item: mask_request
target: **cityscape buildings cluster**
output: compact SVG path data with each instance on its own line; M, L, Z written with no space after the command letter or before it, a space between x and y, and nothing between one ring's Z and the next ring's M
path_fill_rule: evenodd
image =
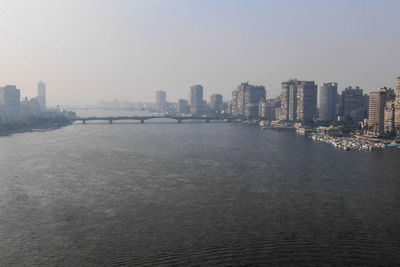
M223 98L221 94L212 94L209 103L203 99L203 86L199 85L194 85L190 87L190 94L189 98L190 102L185 99L179 99L177 103L173 103L167 102L166 96L166 92L161 90L156 92L156 99L155 108L157 112L164 113L177 113L182 114L205 115L214 115L219 116L225 113L227 104L223 102Z
M20 90L14 85L7 85L3 87L0 87L0 120L3 121L13 120L23 116L33 115L37 115L46 110L46 84L39 80L38 87L38 93L37 97L29 99L27 97L21 102L21 94Z
M259 112L260 104L262 105L266 98L266 90L264 86L259 86L251 85L247 82L239 85L232 93L232 99L229 106L229 112L232 116L247 117L250 119L257 119L259 116Z
M359 87L346 87L342 92L338 94L338 83L334 82L322 83L318 90L317 84L313 81L303 81L292 79L282 82L281 94L277 98L267 99L265 86L259 85L253 85L248 82L241 83L232 92L232 97L229 103L223 101L222 94L211 94L209 105L203 98L203 85L194 85L190 87L189 101L185 99L179 99L176 104L167 102L165 91L156 91L156 108L158 112L173 112L183 114L225 116L246 118L250 120L261 120L278 122L290 124L301 123L312 125L316 122L327 124L332 123L339 123L344 120L350 120L361 127L367 135L380 136L385 135L400 136L400 76L396 80L396 92L392 89L384 87L376 90L368 95Z
M278 118L282 121L307 121L311 120L316 117L317 113L317 86L314 81L298 81L297 79L293 79L282 83L282 92L280 97L281 101L281 106L278 111L279 115Z
M303 81L292 79L282 82L281 93L277 98L266 99L267 91L263 85L253 85L248 82L241 83L232 92L232 99L228 102L224 102L221 94L216 93L212 94L208 103L203 97L203 85L194 85L190 87L189 99L180 99L175 103L167 102L167 92L162 90L156 91L156 101L154 108L157 112L164 113L192 114L198 116L225 116L243 118L250 120L266 121L296 125L315 125L315 123L332 124L339 123L344 120L350 120L359 125L366 135L375 136L400 137L400 77L396 77L396 90L387 87L380 88L368 94L364 94L363 89L356 87L346 87L339 95L338 90L338 84L334 82L322 83L318 90L317 84L313 81ZM40 81L37 88L38 92L37 97L21 100L21 91L14 85L7 85L0 88L0 121L6 121L29 115L38 115L46 111L46 84ZM316 103L319 96L319 105Z

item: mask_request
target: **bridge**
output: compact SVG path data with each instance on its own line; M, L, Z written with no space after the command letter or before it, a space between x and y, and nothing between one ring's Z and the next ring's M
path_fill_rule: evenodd
M111 125L113 121L124 120L133 120L140 121L140 123L144 123L146 120L155 119L173 119L180 123L184 120L200 120L204 121L208 123L212 120L224 120L229 122L234 121L242 121L248 119L244 117L213 117L191 116L173 116L165 115L163 116L128 116L106 117L78 117L74 119L70 120L73 122L77 121L81 121L85 125L87 121L108 121Z

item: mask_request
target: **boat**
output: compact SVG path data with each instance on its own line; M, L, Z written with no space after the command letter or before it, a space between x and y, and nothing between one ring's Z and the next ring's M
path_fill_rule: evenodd
M387 147L397 147L400 145L395 141L391 142L393 143L387 144Z

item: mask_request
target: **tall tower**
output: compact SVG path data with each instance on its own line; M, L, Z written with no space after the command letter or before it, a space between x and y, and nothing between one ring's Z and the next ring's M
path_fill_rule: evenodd
M364 117L364 102L363 89L361 89L357 86L355 89L351 87L346 88L344 89L346 90L342 91L341 100L341 115L345 117L347 116L351 117L354 121L362 121ZM369 104L371 104L371 100L369 100ZM374 103L378 100L373 100L375 101ZM378 96L374 96L372 97L376 97Z
M156 107L159 112L165 111L166 105L166 91L158 90L160 91L156 91Z
M396 102L400 102L400 76L396 78Z
M46 85L43 81L39 81L38 86L38 95L37 97L39 104L42 109L45 109L46 107Z
M232 116L236 116L240 115L238 113L238 92L239 91L235 90L233 91L232 92L232 98L230 104L230 115Z
M309 121L313 119L317 114L317 86L314 81L299 81L297 87L297 109L296 113L297 117L296 119L302 121Z
M319 97L320 101L320 105L319 116L321 121L334 121L336 116L337 87L337 83L333 82L329 82L331 83L323 83L320 89Z
M394 105L394 114L395 112L394 119L395 131L398 137L400 137L400 76L396 78L396 99Z
M249 118L250 119L257 119L259 115L259 111L260 103L261 101L265 101L266 97L266 90L264 86L258 85L249 85L248 89L246 90L245 97L244 116Z
M232 93L232 114L235 116L242 116L247 117L251 119L256 119L259 115L259 107L260 101L265 101L266 94L266 90L264 86L256 85L252 85L247 82L243 82Z
M287 120L292 121L296 120L297 116L297 90L298 80L296 79L292 79L294 80L290 80L282 82L281 106L281 116L280 120Z
M294 121L298 120L305 121L312 120L316 114L317 108L317 86L314 81L300 81L296 79L292 79L284 82L282 82L281 105L280 112L280 120L285 120Z
M2 112L0 113L0 117L2 117L7 120L10 119L17 118L20 114L20 90L15 87L17 86L13 85L7 85L3 87L0 87L0 107L2 107Z
M210 108L214 114L217 113L217 114L221 113L222 107L222 100L223 98L221 94L212 94L210 98Z
M190 87L190 99L191 113L194 114L198 114L202 113L203 109L203 86L199 85L194 85Z
M369 104L369 110L368 125L370 129L375 132L380 134L384 132L385 118L385 107L388 101L389 102L393 103L394 95L393 89L381 88L375 91L370 93Z

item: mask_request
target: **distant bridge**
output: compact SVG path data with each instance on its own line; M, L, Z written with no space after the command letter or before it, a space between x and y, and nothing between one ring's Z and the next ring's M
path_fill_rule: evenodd
M210 122L212 120L224 120L229 122L233 121L242 120L248 119L244 117L213 117L191 116L172 116L166 115L164 116L127 116L105 117L80 117L70 120L73 122L77 121L81 121L84 125L88 121L108 121L111 125L113 121L124 120L133 120L140 121L140 123L144 123L146 120L155 119L173 119L180 123L184 120L201 120L206 122Z

